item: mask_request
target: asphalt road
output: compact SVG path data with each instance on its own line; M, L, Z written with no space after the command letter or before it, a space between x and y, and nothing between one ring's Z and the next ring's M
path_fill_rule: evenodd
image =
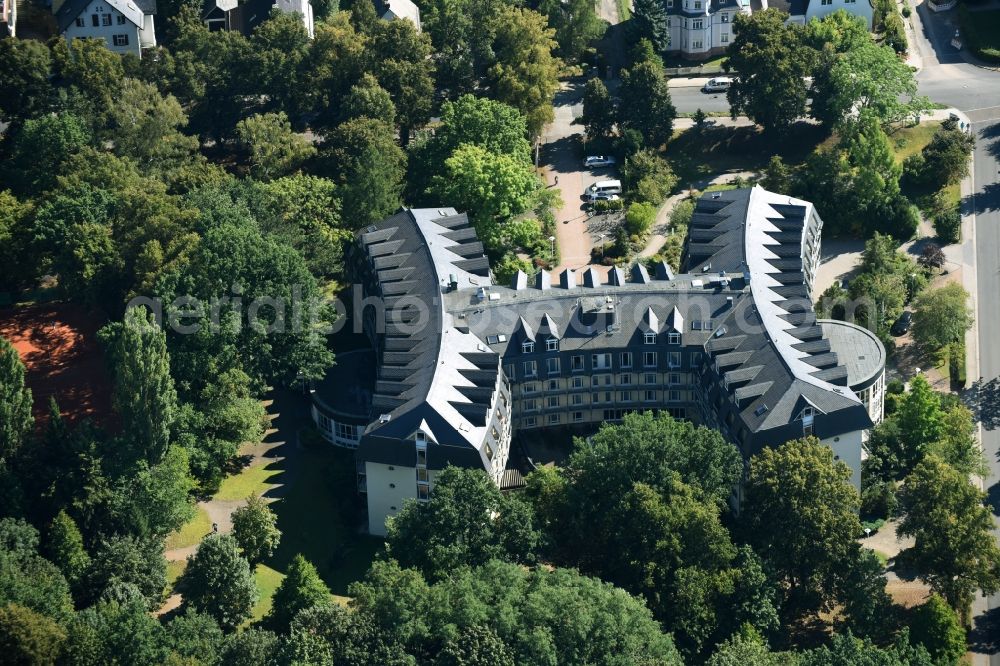
M671 85L670 90L671 97L676 109L680 113L693 113L699 108L706 112L729 112L729 106L725 93L705 93L697 86L679 86Z

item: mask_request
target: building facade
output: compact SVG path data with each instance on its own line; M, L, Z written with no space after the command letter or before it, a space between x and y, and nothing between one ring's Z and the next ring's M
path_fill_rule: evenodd
M202 4L202 20L210 31L233 30L249 36L257 26L269 18L273 12L296 14L300 17L309 38L313 40L315 32L313 8L309 0L247 0L243 3L236 0L204 0Z
M851 467L859 488L862 440L882 402L884 351L876 338L860 328L818 322L812 308L812 284L818 262L822 222L810 203L756 188L708 194L696 203L679 275L665 264L576 273L516 275L510 286L493 284L483 249L466 217L450 209L406 210L365 230L348 253L350 269L361 286L353 308L371 342L370 360L344 370L344 377L360 377L367 362L368 376L351 395L336 397L342 378L314 391L314 417L329 441L358 448L359 484L367 494L370 532L383 535L385 522L409 499L426 499L435 473L448 464L483 468L502 487L512 433L564 426L593 430L602 423L618 421L629 411L655 410L717 429L748 458L763 448L807 435L817 436Z
M121 54L130 53L140 57L143 49L156 47L154 23L155 7L149 3L140 4L133 0L67 0L53 4L53 8L60 33L70 42L78 38L102 39L109 50Z

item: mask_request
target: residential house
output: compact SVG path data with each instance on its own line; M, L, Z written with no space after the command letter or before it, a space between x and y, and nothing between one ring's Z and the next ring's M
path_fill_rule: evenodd
M0 38L5 37L12 37L16 36L16 23L17 11L16 0L0 0Z
M419 7L411 0L375 0L375 5L376 13L380 19L388 21L399 20L403 19L410 20L415 26L418 32L422 31Z
M154 26L155 3L151 1L141 3L136 0L57 0L52 5L59 31L69 42L78 38L91 38L104 40L109 50L122 54L130 53L140 57L142 50L156 46Z
M301 16L303 24L310 39L314 38L314 14L310 0L247 0L243 3L236 0L204 0L202 6L202 19L211 31L234 30L249 36L264 21L270 17L273 9L285 13L295 13Z

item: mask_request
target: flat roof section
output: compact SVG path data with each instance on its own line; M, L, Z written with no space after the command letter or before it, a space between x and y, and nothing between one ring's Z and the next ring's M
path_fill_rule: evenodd
M837 354L839 364L847 367L847 381L852 390L858 391L867 388L881 375L885 368L886 354L884 346L875 334L867 329L852 323L836 320L823 319L816 322L821 325L824 335L830 342L831 350Z

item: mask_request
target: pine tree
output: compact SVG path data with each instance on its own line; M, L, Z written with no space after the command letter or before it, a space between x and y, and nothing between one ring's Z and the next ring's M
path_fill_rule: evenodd
M279 633L287 630L293 618L302 610L330 602L330 591L321 579L315 567L299 553L291 562L285 578L274 595L272 608L267 620L270 627Z
M633 8L634 15L642 35L650 40L657 51L661 53L667 51L670 45L670 31L668 27L667 11L662 0L635 0Z
M80 581L90 565L90 558L83 546L82 536L75 522L64 510L60 510L50 525L47 544L47 551L48 559L58 567L72 587L76 586Z
M18 450L31 430L33 423L31 412L33 402L30 389L25 387L25 369L15 349L6 339L0 336L0 461L8 460Z
M177 396L171 375L165 333L142 308L133 308L127 311L122 322L108 325L100 333L100 337L108 347L115 381L114 394L114 405L122 420L123 431L132 448L133 459L155 464L161 460L170 442L171 429L177 413Z

